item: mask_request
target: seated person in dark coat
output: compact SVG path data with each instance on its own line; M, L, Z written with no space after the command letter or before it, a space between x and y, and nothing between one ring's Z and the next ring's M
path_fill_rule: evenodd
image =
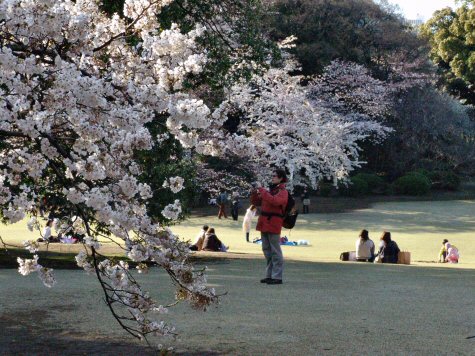
M382 244L380 247L378 255L380 256L382 263L389 263L396 264L398 261L398 254L400 250L396 242L391 240L391 232L384 232L381 238Z
M217 252L222 251L222 243L218 238L215 233L215 229L213 228L209 228L205 234L205 238L203 244L203 250L206 251L212 251Z

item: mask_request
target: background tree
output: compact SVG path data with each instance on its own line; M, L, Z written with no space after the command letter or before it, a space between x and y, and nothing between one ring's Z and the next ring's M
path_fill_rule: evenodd
M368 165L365 169L387 174L391 180L413 170L424 169L430 171L448 171L463 175L473 175L475 167L475 142L474 138L475 126L470 114L470 108L465 107L446 93L442 93L430 85L411 88L396 101L393 109L393 113L386 122L394 130L388 137L384 144L363 151L363 159L368 159Z
M384 69L392 55L399 52L403 54L402 58L409 62L424 55L423 44L416 34L408 30L398 15L387 11L371 0L278 0L274 1L264 0L269 10L266 17L270 35L275 40L280 40L292 35L297 36L296 46L292 51L302 66L303 74L320 74L325 66L337 59L361 64L372 70L383 70L379 77L384 78Z
M359 142L367 138L374 140L383 138L388 131L386 127L368 117L361 116L357 119L341 113L330 105L324 106L319 102L310 100L310 87L304 85L303 77L289 74L296 70L296 63L291 60L286 60L283 67L271 68L262 75L255 75L251 81L237 84L229 90L228 97L212 116L219 116L223 123L230 112L233 116L238 109L242 114L235 133L221 130L222 139L216 143L224 154L245 157L254 166L253 170L262 182L267 182L272 167L285 167L290 174L291 185L310 185L315 188L322 178L336 182L347 178L350 172L360 165L359 154ZM220 133L215 133L216 138Z
M430 42L430 57L438 67L441 74L440 82L439 84L454 96L461 99L463 103L475 105L475 9L473 5L473 1L462 1L463 5L455 10L448 8L437 11L430 20L422 26L422 35Z

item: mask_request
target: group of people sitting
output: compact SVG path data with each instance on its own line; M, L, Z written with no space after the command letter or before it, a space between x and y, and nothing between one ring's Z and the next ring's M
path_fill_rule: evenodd
M195 251L203 251L222 252L226 252L229 248L221 242L217 236L214 228L207 226L209 225L203 225L202 229L195 239L194 243L190 246L190 250Z
M398 257L400 250L396 242L392 240L390 232L384 231L380 239L379 251L375 254L375 245L373 241L369 238L369 233L366 229L362 230L356 243L356 260L359 262L370 262L391 263L396 264L398 261Z
M398 258L400 250L396 242L391 239L391 232L385 232L384 231L380 239L381 241L378 253L375 253L375 244L369 237L369 232L366 230L362 230L356 243L356 260L359 262L372 262L391 263L395 264L398 263ZM445 238L442 243L442 247L439 253L439 257L438 262L445 263L458 263L460 255L458 249Z
M60 233L56 236L54 236L52 230L54 222L54 219L48 219L45 226L41 237L37 239L37 242L54 243L58 243L73 244L79 242L81 242L84 236L76 234L75 236L64 236Z

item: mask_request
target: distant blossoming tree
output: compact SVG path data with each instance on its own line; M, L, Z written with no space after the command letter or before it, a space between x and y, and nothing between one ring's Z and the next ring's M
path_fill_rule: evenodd
M335 182L346 179L351 171L360 165L359 156L359 142L368 138L379 141L391 130L372 118L384 110L387 90L382 83L374 79L367 89L346 97L346 105L338 99L338 88L330 82L317 78L314 83L303 85L309 79L298 75L291 75L298 66L292 59L287 59L282 67L272 68L260 76L255 75L249 83L242 82L229 89L228 98L213 114L215 118L221 118L241 112L241 119L234 133L221 132L221 151L248 157L249 162L255 165L255 170L259 180L267 180L271 167L284 167L288 170L293 185L309 185L316 187L321 179L327 179ZM363 70L336 61L328 71L355 71L359 73ZM362 105L369 114L357 115L357 105ZM378 99L382 105L377 105ZM349 98L352 104L348 105Z
M204 308L217 301L215 290L206 287L206 279L202 271L196 271L188 261L189 247L168 229L154 223L147 213L147 201L152 195L150 186L139 182L140 167L134 159L134 153L161 144L144 126L160 114L166 113L168 130L189 145L195 130L209 126L209 110L203 102L186 94L182 87L186 75L200 73L207 57L198 51L194 41L206 30L198 26L186 34L181 33L177 25L162 31L155 15L167 1L141 0L126 0L122 18L117 15L109 17L101 12L96 0L3 0L0 5L0 214L5 223L15 223L30 215L29 228L37 227L36 215L43 196L54 198L54 206L50 203L47 208L62 217L56 229L64 234L82 236L87 249L76 257L77 264L98 277L111 311L122 327L134 336L141 338L150 334L164 335L172 333L174 328L163 322L150 319L150 313L165 313L168 309L152 299L139 285L124 262L115 262L100 254L100 238L120 237L127 256L138 265L139 272L145 272L150 262L165 269L177 287L176 299L189 301L196 308ZM50 287L56 282L52 270L41 266L35 254L32 259L19 259L19 272L25 276L36 271L44 284ZM178 200L163 208L163 216L175 220L182 210ZM169 177L162 188L177 192L184 186L181 177ZM34 253L39 249L35 241L25 241L25 248Z

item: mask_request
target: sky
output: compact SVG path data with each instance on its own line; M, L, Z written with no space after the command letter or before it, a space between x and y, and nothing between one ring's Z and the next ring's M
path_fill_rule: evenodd
M423 20L428 20L432 16L433 12L437 10L448 6L455 7L455 0L390 0L389 2L399 5L407 19L417 19L419 14Z

